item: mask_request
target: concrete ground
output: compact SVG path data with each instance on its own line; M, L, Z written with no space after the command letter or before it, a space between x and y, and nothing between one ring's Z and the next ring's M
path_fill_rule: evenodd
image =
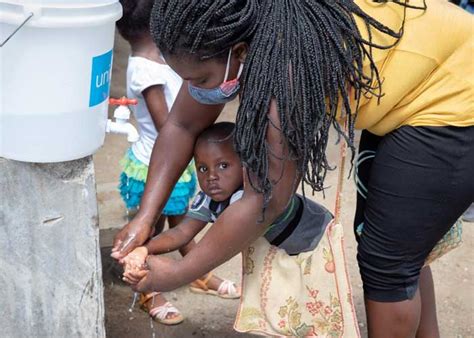
M233 331L232 326L238 303L234 300L223 300L216 297L192 294L185 286L171 293L166 293L166 297L179 308L185 317L185 322L172 328L155 323L152 331L148 316L136 306L132 312L128 311L133 298L133 292L120 281L121 270L109 257L113 234L126 223L125 211L116 187L120 170L118 163L128 146L124 137L108 135L104 146L94 157L97 182L101 233L102 258L105 290L107 336L117 338L140 337L151 337L154 330L157 337L246 337ZM472 250L474 242L474 224L465 222L464 233L464 242L461 247L432 265L437 296L438 316L442 337L474 337L474 287L473 283L474 255ZM348 264L352 281L356 308L362 333L366 337L366 328L360 277L355 257L356 249L351 227L355 206L355 192L353 180L346 180L343 198L343 210L342 221L345 226ZM123 40L117 37L114 61L112 96L118 97L124 94L125 73L128 49ZM240 255L215 270L218 275L236 281L240 280ZM314 199L332 209L337 172L333 171L328 174L326 183L327 187L325 200L321 194L314 195ZM232 121L235 115L236 103L228 105L221 119ZM332 164L337 164L338 148L332 141L327 153Z

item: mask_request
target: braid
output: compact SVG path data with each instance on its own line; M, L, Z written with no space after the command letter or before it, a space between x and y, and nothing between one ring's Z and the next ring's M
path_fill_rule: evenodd
M239 0L174 0L164 1L156 1L152 12L151 31L155 41L163 53L174 54L181 52L195 54L202 58L218 53L234 45L251 37L257 25L258 1L254 0L243 1Z
M407 0L391 0L396 4L404 6L404 17L400 30L396 32L363 12L353 0L161 0L156 2L152 17L152 34L161 50L171 53L182 51L196 54L201 57L226 50L238 42L247 41L250 47L242 74L243 84L234 137L235 147L245 167L257 177L257 182L250 181L253 187L265 195L265 207L271 197L272 187L269 177L269 156L274 156L266 140L267 129L271 123L267 114L272 99L276 100L282 132L290 148L292 158L296 160L298 170L302 177L302 185L307 184L315 191L323 190L323 184L327 171L331 169L326 156L329 129L333 126L349 145L354 157L354 127L362 95L382 97L381 78L372 55L372 48L387 49L393 47L402 36L407 8L415 8L407 4ZM373 42L372 37L374 30L395 39L391 45L380 45ZM348 133L341 130L336 118L341 109L347 113ZM355 18L362 18L368 33L367 39L361 36ZM355 111L351 111L351 94L357 103ZM364 61L368 61L368 70L364 71Z

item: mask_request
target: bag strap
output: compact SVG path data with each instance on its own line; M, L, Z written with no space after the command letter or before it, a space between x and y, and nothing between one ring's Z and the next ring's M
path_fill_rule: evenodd
M342 197L343 193L344 177L345 166L347 149L347 144L346 140L342 139L340 141L340 149L339 166L337 183L336 198L334 214L334 220L336 224L339 223L341 213ZM348 120L347 115L343 117L343 121L339 123L344 126L343 127L344 132L347 132L348 128Z

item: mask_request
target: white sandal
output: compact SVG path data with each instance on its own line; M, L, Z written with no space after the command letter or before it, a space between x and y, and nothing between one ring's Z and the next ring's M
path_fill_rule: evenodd
M183 322L184 318L178 309L172 305L169 301L166 302L162 305L154 307L150 310L146 307L145 303L152 301L152 297L160 293L154 292L147 294L141 294L139 303L143 311L150 313L149 314L154 320L162 324L167 325L175 325ZM176 315L171 318L166 318L171 313Z
M221 298L228 299L235 299L240 298L240 291L232 281L224 279L219 286L217 290L213 290L208 287L208 283L214 274L209 273L204 280L198 279L191 283L190 287L190 291L196 293L201 294L205 294L217 296Z

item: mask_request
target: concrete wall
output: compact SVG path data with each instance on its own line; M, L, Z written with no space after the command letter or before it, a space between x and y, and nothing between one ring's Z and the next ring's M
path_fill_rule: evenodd
M0 337L105 337L103 289L99 243L99 237L94 169L91 156L80 160L53 164L37 164L17 162L0 158Z

